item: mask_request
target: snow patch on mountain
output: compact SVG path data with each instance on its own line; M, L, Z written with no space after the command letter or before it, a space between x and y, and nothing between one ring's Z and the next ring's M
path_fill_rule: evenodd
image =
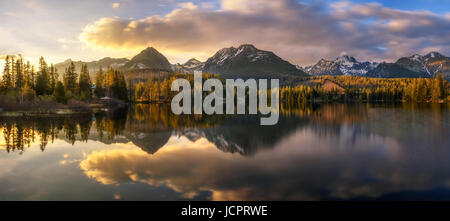
M204 62L202 62L194 58L193 58L182 64L177 63L179 64L172 65L172 70L179 72L193 74L195 70L196 71L202 71L202 70L204 66Z
M307 74L300 70L290 63L280 58L272 52L257 49L256 47L250 44L243 44L237 48L233 47L228 48L224 48L216 52L216 54L207 60L203 69L204 72L220 74L226 77L240 77L244 78L253 77L271 77L282 74L285 75L291 75L306 76Z
M365 76L369 72L377 67L379 63L373 62L359 62L353 57L346 55L339 57L332 61L324 60L326 59L321 59L317 64L303 68L305 72L311 75L336 75L357 76Z

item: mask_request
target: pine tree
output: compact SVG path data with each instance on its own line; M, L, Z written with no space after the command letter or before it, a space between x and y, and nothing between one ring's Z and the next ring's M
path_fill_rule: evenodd
M83 64L81 70L79 80L79 86L78 84L79 91L79 95L81 99L81 100L88 101L92 99L92 94L91 89L92 85L91 81L87 67L87 64Z
M11 58L11 62L10 66L11 65L10 69L11 79L11 87L14 88L15 88L16 71L15 66L15 60L13 55Z
M50 87L49 78L48 67L43 57L41 57L39 61L39 72L36 81L36 88L35 88L37 96L42 95L50 94Z
M23 60L22 56L19 56L19 58L16 62L15 69L15 88L19 90L21 90L23 88L24 84L23 64Z
M10 57L8 56L6 56L5 60L5 64L2 79L3 85L5 89L6 90L11 89L13 87L12 82L11 69Z
M49 74L50 80L50 92L53 93L56 86L56 84L58 81L59 76L56 68L53 64L51 64L50 69L50 76Z
M77 79L78 77L76 72L75 71L75 66L73 62L72 61L68 68L67 67L64 76L64 86L67 92L71 94L76 94L77 84Z
M24 77L23 75L24 80L24 84L29 86L30 88L34 88L32 87L34 86L31 79L31 66L29 61L27 61L27 62L24 66Z
M62 103L66 103L67 101L66 95L65 93L65 89L63 83L60 81L59 80L56 84L54 92L54 96L57 102Z
M31 79L30 77L31 81L31 86L35 91L36 87L36 75L35 71L34 66L31 66L31 74L30 72Z
M106 73L104 82L106 90L106 94L107 96L114 97L121 100L125 100L125 102L128 98L127 93L127 87L125 79L123 72L110 68Z
M99 97L103 97L105 96L104 83L104 74L101 66L99 70L96 74L95 87L95 91L94 89L95 96Z

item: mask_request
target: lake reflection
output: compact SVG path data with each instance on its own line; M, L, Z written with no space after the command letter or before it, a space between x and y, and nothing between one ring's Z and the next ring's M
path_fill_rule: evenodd
M159 105L138 105L125 109L89 115L22 118L0 118L0 200L379 200L450 200L450 115L447 107L441 105L421 107L406 104L398 105L334 105L308 105L300 107L283 107L279 123L273 126L259 126L259 116L176 116L170 113L170 107Z

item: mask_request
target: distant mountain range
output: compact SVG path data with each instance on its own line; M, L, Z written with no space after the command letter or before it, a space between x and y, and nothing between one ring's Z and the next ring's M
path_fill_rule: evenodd
M198 60L194 58L192 58L183 64L176 64L172 65L172 70L174 71L186 73L190 73L191 74L195 72L193 71L199 71L203 70L205 63Z
M97 61L88 62L78 61L72 61L71 59L67 59L66 61L59 63L55 64L55 66L61 74L62 73L63 73L65 69L69 66L71 62L73 62L75 66L76 70L80 70L83 64L87 64L88 68L88 69L91 73L91 74L99 70L100 66L104 69L108 68L109 67L117 68L122 67L129 62L129 59L125 58L113 58L107 57Z
M372 62L359 62L353 57L345 55L337 58L333 61L329 61L322 59L315 65L304 68L303 69L305 72L311 75L343 75L360 76L364 76L375 69L378 65L378 63Z
M360 76L367 77L390 78L414 78L423 77L421 78L434 77L438 72L445 76L448 81L450 78L450 58L443 55L437 52L431 52L424 56L418 55L417 54L409 57L403 57L399 59L394 63L388 63L384 62L380 63L372 62L358 62L355 58L348 56L339 57L333 61L321 60L315 65L303 68L299 68L311 75L337 75Z
M272 52L261 50L250 44L245 44L236 48L232 47L219 50L211 57L206 62L202 62L194 58L190 59L184 64L170 64L165 56L152 47L150 47L144 50L130 60L126 58L104 58L98 61L87 62L79 61L74 61L77 70L80 70L82 64L87 64L89 71L93 74L101 67L106 68L110 67L136 71L155 70L173 71L191 74L195 71L202 71L206 73L212 73L219 74L226 78L281 78L285 76L295 77L325 75L336 75L369 77L386 78L412 78L421 77L423 78L432 77L439 73L443 74L447 80L450 80L450 58L443 55L437 52L432 52L424 56L418 55L400 58L394 63L383 62L379 63L367 61L361 62L349 55L340 56L334 60L328 60L322 59L314 65L306 67L296 66L284 60ZM62 73L72 60L69 59L61 63L55 64L56 68Z

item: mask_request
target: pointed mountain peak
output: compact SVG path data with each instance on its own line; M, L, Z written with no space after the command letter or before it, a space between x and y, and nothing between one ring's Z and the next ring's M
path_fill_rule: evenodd
M124 67L124 68L133 69L145 69L147 68L152 69L156 69L171 70L171 66L169 62L166 57L159 52L154 48L152 47L148 47L132 58Z
M140 52L139 54L156 54L154 53L158 54L160 53L159 51L152 47L147 47L147 48Z
M200 61L195 58L192 58L188 60L188 61L184 63L185 65L188 64L197 64L202 62Z
M151 51L156 50L156 49L150 46L151 47L148 47L142 51Z
M238 49L251 50L258 50L254 45L250 44L243 44L239 46Z
M433 51L429 53L424 56L424 57L429 58L435 58L446 57L438 52L434 51Z
M353 57L348 55L344 55L339 57L335 60L338 62L340 61L345 62L350 62L354 63L359 62Z

